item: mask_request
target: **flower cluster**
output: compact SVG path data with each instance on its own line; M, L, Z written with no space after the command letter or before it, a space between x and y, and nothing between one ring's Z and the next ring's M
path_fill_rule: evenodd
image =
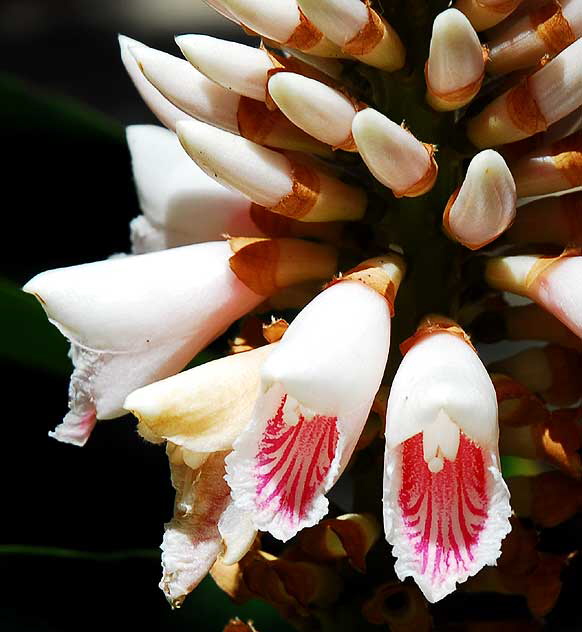
M233 597L261 596L292 618L335 603L345 586L340 559L364 573L368 551L380 546L381 520L395 563L382 548L360 610L370 622L421 630L430 628L430 613L414 585L395 582L410 576L429 602L439 601L464 581L468 590L490 589L524 595L533 613L545 614L556 601L564 558L550 560L537 550L537 534L511 515L509 490L501 474L498 440L503 453L547 462L548 470L537 477L509 479L516 514L544 527L561 523L581 508L580 413L582 349L582 193L553 196L582 185L582 1L459 0L449 9L445 1L277 0L207 0L212 7L261 41L254 47L194 34L175 38L185 60L120 36L122 61L141 96L164 126L129 126L127 136L142 214L131 223L132 254L40 274L23 288L37 297L51 320L71 342L70 410L53 436L83 446L98 421L134 413L142 438L166 445L176 496L175 513L164 534L162 590L175 606L209 573ZM537 342L484 368L475 346L506 340ZM325 497L340 478L366 479L366 489L355 487L343 513ZM385 599L404 590L410 611L403 621L391 615ZM222 356L182 372L198 352L216 340ZM528 540L526 569L512 563L517 543ZM289 545L270 554L260 542L264 532ZM532 592L531 575L552 587L543 594ZM384 457L377 451L385 427ZM229 355L222 333L231 334Z

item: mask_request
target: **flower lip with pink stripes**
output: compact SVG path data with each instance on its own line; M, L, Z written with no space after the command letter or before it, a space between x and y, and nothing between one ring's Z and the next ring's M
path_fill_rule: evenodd
M261 370L262 394L257 401L250 424L234 443L234 449L227 459L227 479L236 507L250 514L256 527L283 541L290 539L301 529L315 524L326 514L328 503L324 494L331 488L347 464L363 428L384 373L390 340L391 300L403 274L403 265L398 257L384 258L380 267L359 276L358 269L329 287L308 304L291 324L278 346L266 361ZM363 277L368 281L374 275L384 278L385 292L361 282Z
M500 554L501 541L510 530L509 492L501 476L498 452L498 424L496 394L489 375L460 327L447 319L432 316L425 319L412 339L392 385L387 410L384 485L384 517L386 538L393 546L396 573L400 579L411 576L431 603L437 601L455 590L456 584L475 574L485 565L494 565Z

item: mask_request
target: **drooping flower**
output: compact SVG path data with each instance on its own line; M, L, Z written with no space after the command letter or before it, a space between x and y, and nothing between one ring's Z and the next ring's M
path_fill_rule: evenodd
M491 379L462 330L451 321L438 317L427 317L406 346L406 353L393 381L387 407L384 494L384 517L386 538L393 546L393 554L396 558L395 570L400 579L411 576L431 603L454 591L457 584L478 572L485 565L495 563L500 554L501 541L510 530L509 517L511 513L508 490L501 476L498 449L497 399Z
M273 344L250 351L218 359L134 391L125 400L124 407L138 417L140 434L152 442L166 441L176 496L173 520L167 525L162 546L163 577L160 586L173 605L179 605L207 574L220 554L223 563L230 565L239 561L252 545L256 532L249 517L234 507L230 499L230 490L224 480L224 459L232 448L232 443L249 422L260 384L260 368L273 349Z
M290 240L274 241L268 257L262 256L255 265L264 266L263 274L272 277L271 284L251 285L266 294L255 293L231 269L232 264L245 272L245 253L234 255L229 242L211 242L134 256L122 256L99 262L48 271L37 275L22 288L37 297L52 322L72 343L71 355L75 369L72 375L69 394L70 411L53 435L60 440L80 445L85 443L97 419L111 419L124 415L123 402L127 394L139 387L178 372L202 349L236 320L255 307L279 287L315 278L326 278L334 272L336 256L330 247ZM297 274L302 259L303 273ZM245 274L252 279L252 269Z
M261 369L261 395L257 401L250 425L235 442L233 452L227 459L227 478L236 507L251 515L254 525L285 542L301 529L317 523L326 514L328 502L325 496L347 465L366 420L383 375L390 343L390 317L391 304L403 274L403 263L397 255L365 263L317 296L293 321L276 350L270 356ZM376 283L376 289L365 284Z

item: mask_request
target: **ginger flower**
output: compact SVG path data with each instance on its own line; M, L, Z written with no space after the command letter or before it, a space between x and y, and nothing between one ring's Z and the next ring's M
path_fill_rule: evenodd
M53 436L83 446L97 421L134 413L141 437L166 446L177 500L162 543L162 590L176 607L209 572L230 596L262 598L303 627L341 628L338 613L400 628L433 625L432 605L464 584L471 590L521 594L534 614L546 613L555 602L566 557L556 556L520 568L513 586L510 571L481 570L495 564L511 527L509 491L502 477L498 446L499 422L504 456L529 458L538 477L514 479L515 512L544 529L570 519L580 510L580 416L582 337L582 195L582 22L580 1L458 0L452 3L382 0L206 0L218 15L243 29L245 45L195 33L180 34L173 55L120 35L121 60L134 86L163 126L130 126L126 132L138 197L127 255L38 274L23 289L37 297L51 321L71 341L70 411ZM212 361L180 373L211 342ZM481 361L482 345L509 341L519 348L487 348L488 370ZM543 497L545 489L560 496L560 507ZM386 603L406 599L407 608Z

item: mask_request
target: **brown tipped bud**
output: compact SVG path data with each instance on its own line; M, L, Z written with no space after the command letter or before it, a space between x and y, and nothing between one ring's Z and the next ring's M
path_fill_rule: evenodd
M305 13L329 39L339 46L344 54L351 56L366 64L391 72L403 67L405 59L405 49L400 39L394 30L367 2L363 3L358 0L298 0L299 5Z
M500 34L488 42L490 57L487 71L492 74L503 74L536 65L546 55L555 56L582 35L582 21L580 14L582 7L580 0L566 0L561 3L551 0L537 7L502 30Z
M582 192L575 192L565 195L540 199L520 207L515 222L507 233L508 240L512 243L545 243L566 246L582 246Z
M510 375L533 392L538 394L548 403L559 406L567 406L576 403L582 394L582 356L579 352L556 345L548 345L544 347L529 348L510 357L490 365L490 369L495 372L506 373Z
M510 377L502 374L492 374L491 378L496 392L498 403L499 423L508 426L522 426L542 423L549 419L550 414L542 401L523 385Z
M525 80L490 103L483 111L468 122L467 130L469 138L477 148L485 148L512 142L529 137L538 132L546 130L548 126L564 117L582 105L582 92L579 87L582 80L582 66L579 61L582 50L582 39L579 39Z
M475 29L478 31L486 30L499 23L514 11L523 0L457 0L453 6L466 15Z
M511 506L519 517L529 518L542 527L547 528L552 528L566 521L582 510L582 482L575 480L557 471L543 473L532 477L520 477L508 478L507 483L511 493Z
M388 301L393 316L394 310L394 303L396 295L406 272L406 265L403 258L399 255L391 252L390 254L380 257L373 258L365 261L348 271L341 277L334 281L334 283L348 280L360 282L374 290Z
M524 197L542 195L563 191L582 185L582 130L546 147L542 148L512 163L511 168L515 181L518 197Z
M500 450L502 454L534 459L538 458L560 469L574 478L582 478L582 461L578 452L582 446L582 440L579 424L581 413L580 409L564 409L552 413L549 420L530 426L517 428L505 426L500 429Z
M377 587L372 597L363 604L362 611L364 618L369 622L376 625L383 625L387 624L392 632L427 632L433 628L432 619L428 609L428 604L416 586L395 581L383 584Z
M462 107L471 101L479 92L484 77L487 52L482 46L476 33L468 19L459 11L453 8L440 13L434 21L431 40L429 57L425 67L425 74L427 89L427 101L432 108L438 111L449 111Z
M299 544L302 550L315 560L326 561L341 559L347 559L358 570L364 573L366 568L365 557L379 537L381 532L380 526L374 517L369 514L347 514L334 519L325 520L314 526L301 532L299 538Z
M333 275L337 265L337 254L334 248L305 241L292 239L244 238L240 237L229 239L233 254L230 260L230 267L240 280L256 293L266 296L272 295L279 289L311 280L319 279L324 280Z

